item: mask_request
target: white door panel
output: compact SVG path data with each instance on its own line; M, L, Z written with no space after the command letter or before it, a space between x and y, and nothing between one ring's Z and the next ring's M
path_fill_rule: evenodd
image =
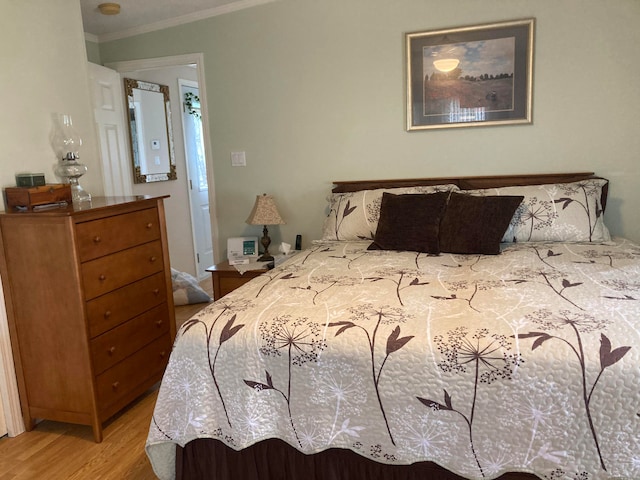
M213 264L213 247L211 225L211 218L209 210L209 194L207 176L207 165L205 153L200 106L199 102L194 101L189 112L185 107L185 93L189 92L194 95L194 99L198 98L199 91L197 82L179 79L179 83L182 108L182 117L184 137L185 152L189 182L189 193L194 243L194 247L196 254L197 270L198 278L202 279L209 276L205 269Z
M89 63L89 74L92 85L94 114L100 146L103 174L103 179L106 196L132 196L132 183L131 162L128 147L128 131L125 123L126 119L124 111L124 97L120 74L116 71L93 63Z

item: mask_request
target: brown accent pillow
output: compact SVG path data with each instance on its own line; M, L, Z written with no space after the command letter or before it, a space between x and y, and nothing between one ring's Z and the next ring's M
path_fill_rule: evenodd
M373 243L367 248L371 250L388 250L413 251L436 254L440 252L438 236L441 217L444 211L450 192L442 192L427 194L410 194L396 195L385 192L382 197L380 216Z
M523 196L475 196L464 194L452 193L441 221L439 234L440 250L449 253L472 254L499 254L501 240L516 210L524 198Z

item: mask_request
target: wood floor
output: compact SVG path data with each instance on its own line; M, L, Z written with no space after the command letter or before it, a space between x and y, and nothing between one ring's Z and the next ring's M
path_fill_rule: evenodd
M147 392L123 411L105 424L103 441L98 444L94 442L91 427L48 421L41 421L35 429L13 438L4 437L0 439L0 480L62 480L137 480L156 479L145 453L144 447L157 394L157 387ZM176 307L176 324L180 325L207 304L198 304ZM206 279L201 282L201 286L212 296L211 279Z

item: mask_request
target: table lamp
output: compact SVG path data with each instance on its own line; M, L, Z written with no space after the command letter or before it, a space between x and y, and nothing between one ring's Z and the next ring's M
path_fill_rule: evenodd
M274 257L270 255L268 248L271 242L268 232L267 225L276 225L285 224L278 211L274 200L271 195L263 194L256 197L255 203L246 223L252 225L263 225L263 235L261 239L261 243L264 249L263 255L257 261L273 261Z

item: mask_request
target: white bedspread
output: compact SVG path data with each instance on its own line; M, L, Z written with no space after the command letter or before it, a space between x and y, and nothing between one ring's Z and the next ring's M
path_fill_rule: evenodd
M428 255L411 252L366 251L369 242L333 242L317 244L202 310L180 329L159 394L145 449L159 478L173 478L174 447L202 437L216 438L237 450L264 439L279 437L306 454L334 447L349 449L378 462L402 464L431 460L468 479L495 478L507 471L527 471L547 479L595 480L617 478L640 479L640 246L618 239L608 245L547 243L511 244L499 256Z

